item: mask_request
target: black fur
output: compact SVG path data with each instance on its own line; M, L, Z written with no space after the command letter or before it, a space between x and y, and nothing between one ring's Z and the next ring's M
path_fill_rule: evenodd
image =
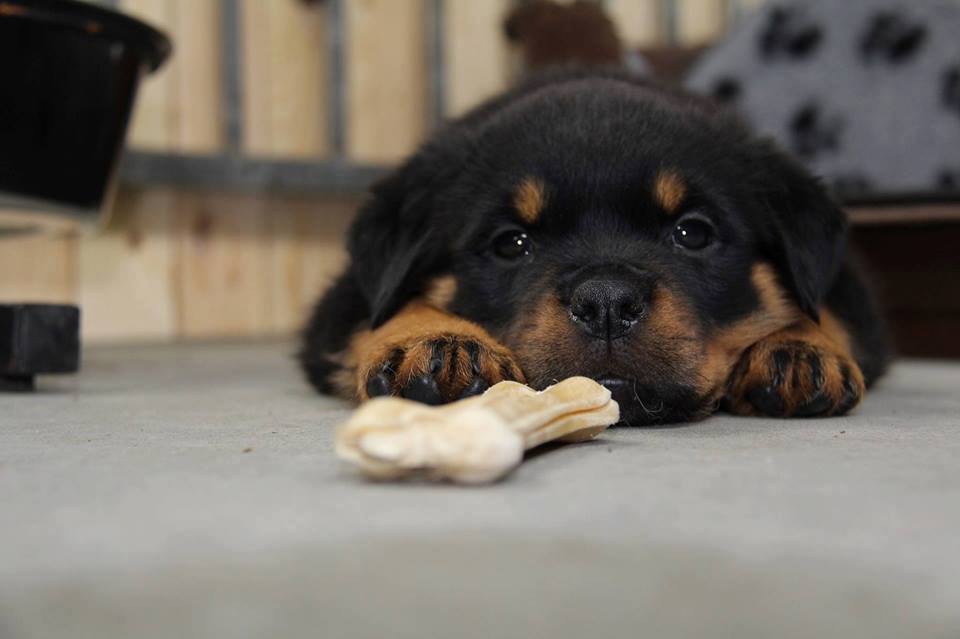
M617 72L567 72L541 76L487 103L442 129L400 168L373 188L349 235L350 266L320 302L306 330L301 359L310 381L322 392L331 392L329 379L351 334L363 327L377 327L423 291L434 275L453 274L459 286L449 311L479 324L515 351L531 350L531 342L518 343L518 326L533 315L546 295L567 303L557 286L588 266L643 270L693 309L699 329L705 337L752 313L759 303L750 279L751 268L760 261L774 264L780 280L802 310L815 319L825 303L852 331L857 358L869 384L885 369L886 349L875 307L846 254L846 219L807 171L768 142L756 139L734 116L711 101L657 88ZM578 342L519 362L531 385L544 386L560 377L577 374L628 378L651 402L663 404L658 388L669 401L659 416L638 421L669 421L702 415L710 398L692 396L694 370L685 368L683 344L637 339L626 343ZM698 253L679 249L670 242L676 220L690 212L705 216L716 226L718 242ZM532 176L545 185L548 206L532 226L521 225L511 203L519 181ZM682 210L672 217L657 206L651 187L662 169L676 170L686 186ZM535 244L532 256L509 262L496 256L491 244L500 232L526 229Z

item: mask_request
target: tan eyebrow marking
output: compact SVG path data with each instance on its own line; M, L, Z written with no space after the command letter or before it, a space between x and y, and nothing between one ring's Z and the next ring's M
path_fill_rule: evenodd
M430 282L424 294L424 298L431 304L437 308L446 310L450 303L455 297L457 289L457 281L453 275L445 275L436 278Z
M521 219L528 224L532 224L536 222L546 205L546 192L544 183L539 179L531 177L526 177L519 184L515 193L513 203Z
M660 171L656 177L654 185L654 196L657 203L669 214L673 214L677 212L687 192L687 186L677 172L671 169L666 169Z

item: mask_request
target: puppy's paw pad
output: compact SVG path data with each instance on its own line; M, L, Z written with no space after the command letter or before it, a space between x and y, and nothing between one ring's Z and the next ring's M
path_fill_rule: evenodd
M732 376L726 403L730 411L739 414L756 414L779 417L818 417L844 414L858 404L864 392L863 379L857 364L845 355L802 341L759 343L745 353Z
M523 380L523 375L508 351L495 342L464 335L440 335L432 337L413 339L390 349L387 355L370 365L363 386L367 397L394 395L429 404L440 404L483 393L489 387L503 380Z

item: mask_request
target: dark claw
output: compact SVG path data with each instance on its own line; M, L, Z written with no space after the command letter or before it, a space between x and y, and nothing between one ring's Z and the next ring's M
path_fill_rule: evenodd
M818 392L813 397L802 404L795 410L795 415L799 417L808 417L823 416L827 414L833 404L832 400L827 394Z
M386 373L382 372L374 375L369 378L366 385L366 391L368 396L372 398L389 395L391 394L391 379Z
M444 363L443 343L438 341L433 343L431 357L427 369L430 375L436 375L442 371Z
M480 354L479 345L475 342L471 341L464 344L469 356L471 364L471 369L475 377L481 373Z
M753 406L765 414L770 416L779 417L783 416L786 411L785 403L778 393L775 386L772 385L764 388L759 387L750 389L747 393L747 398Z
M429 374L417 376L412 378L403 389L402 393L402 397L430 405L438 405L444 402L436 380Z
M772 375L771 384L773 388L779 387L783 384L787 369L790 365L792 361L792 357L790 352L781 348L773 353L773 365L771 371Z
M464 398L479 395L488 389L489 385L486 380L480 377L478 377L472 381L461 394L459 398Z
M399 349L392 351L388 360L382 363L379 372L370 376L367 381L366 386L367 394L370 398L391 395L396 370L404 355L403 351Z
M847 413L857 402L859 398L859 393L853 378L848 368L844 367L840 370L843 377L843 394L834 413L840 415Z
M814 391L816 392L821 390L825 381L825 378L822 369L822 365L820 357L815 354L813 354L808 357L807 361L809 362L810 372L812 382Z

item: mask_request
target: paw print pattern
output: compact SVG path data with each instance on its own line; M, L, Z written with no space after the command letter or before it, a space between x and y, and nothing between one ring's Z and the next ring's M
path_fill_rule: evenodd
M814 53L823 38L823 33L821 28L810 20L799 9L778 7L771 12L767 27L760 33L759 46L761 54L764 58L770 59L782 56L797 59L805 58Z
M960 115L960 65L949 69L943 74L942 87L942 102L946 108Z
M890 197L955 197L960 194L960 0L769 0L754 12L745 13L735 29L697 60L686 80L686 86L710 97L717 103L734 110L754 130L773 139L827 184L839 200L864 203Z
M803 105L795 112L790 121L789 128L793 151L799 156L806 159L811 159L825 152L837 150L844 124L841 116L831 116L824 114L820 106L812 102Z
M727 76L718 79L715 83L711 92L714 98L725 103L731 103L736 101L740 96L742 92L742 87L739 81L732 77Z
M953 170L949 169L943 169L937 174L935 182L935 188L938 190L952 192L960 192L960 169Z
M896 12L882 12L875 15L870 22L860 44L861 55L866 62L883 61L894 64L903 63L918 53L926 38L927 30L924 25Z

